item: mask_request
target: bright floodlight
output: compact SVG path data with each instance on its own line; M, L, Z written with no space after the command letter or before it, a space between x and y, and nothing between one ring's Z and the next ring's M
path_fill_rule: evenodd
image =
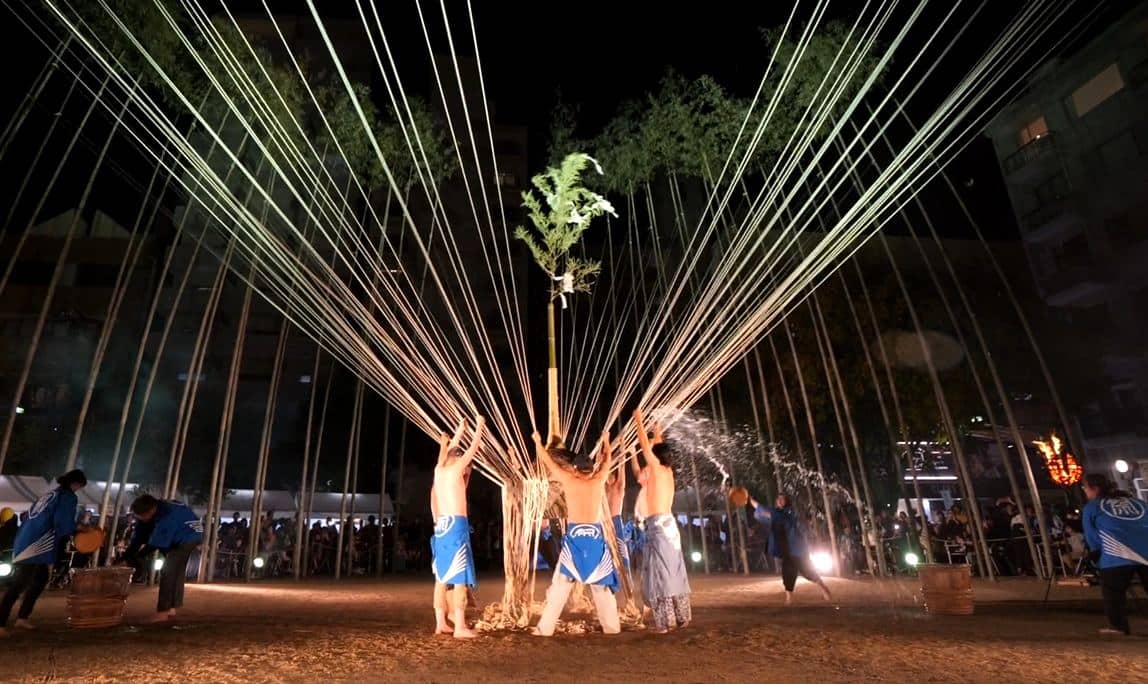
M904 559L907 565L911 567L916 567L919 563L919 558L916 554L912 552L905 553Z
M164 558L157 558L153 563L153 569L158 572L158 571L162 571L164 564Z
M23 414L26 412L25 411L24 407L18 406L16 408L16 414Z
M11 575L13 571L13 566L9 563L0 563L0 577L7 577Z
M832 571L834 565L832 557L829 552L821 551L817 551L810 554L810 559L815 570L819 573L826 574Z
M1126 460L1121 459L1115 460L1114 466L1117 472L1123 474L1127 473L1129 470L1129 465Z
M256 557L253 561L254 568L259 569L263 569L265 562L262 557Z
M700 551L693 551L690 555L691 559L694 563L698 563L702 561L703 557Z

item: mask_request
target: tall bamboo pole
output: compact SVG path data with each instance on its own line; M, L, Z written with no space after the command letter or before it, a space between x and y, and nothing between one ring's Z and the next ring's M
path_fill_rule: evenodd
M147 200L150 196L162 166L157 164L144 194L125 253L105 314L101 332L89 371L84 394L77 416L76 425L64 470L70 470L75 467L86 420L94 394L95 388L120 310L139 259L147 243L154 217L158 210L167 186L166 182L156 198L155 208L146 224L141 224L148 205Z
M812 328L826 378L829 401L838 429L855 506L858 512L862 538L866 538L868 527L865 522L867 508L870 518L874 515L871 498L859 488L858 481L863 478L863 473L854 475L855 461L854 454L849 445L849 437L843 416L850 415L841 407L845 401L843 386L839 387L835 382L834 374L836 361L828 337L828 330L817 302L817 296L814 292L808 303ZM884 553L877 553L878 561L867 544L862 544L865 550L867 568L872 575L876 575L878 570L885 575ZM859 440L854 442L855 450L860 451Z
M233 237L229 242L225 255L219 266L209 294L209 299L202 314L200 325L193 348L176 422L176 429L169 455L169 460L164 489L166 498L173 498L177 495L184 450L193 414L200 376L209 346L218 307L235 245Z
M880 327L864 275L858 262L854 260L855 269L857 273L869 319L876 335L877 349L882 361L890 391L890 395L902 442L906 447L906 460L915 493L922 522L922 540L924 556L927 562L933 562L932 536L924 505L924 501L917 472L908 449L909 432L902 408L890 359L885 346Z
M975 527L972 531L975 543L979 543L980 553L976 554L983 575L993 579L994 575L989 549L985 538L979 503L976 498L975 489L968 469L960 436L945 395L944 390L914 304L896 261L883 234L878 231L878 237L890 263L891 269L899 285L916 332L933 387L938 406L946 431L949 435L953 453L956 458L960 475L968 492L969 506Z
M252 579L254 568L253 562L259 551L258 544L262 523L262 505L269 466L270 452L283 364L290 327L289 322L285 317L281 323L270 383L267 396L253 499L248 541L248 556L246 560L245 578L248 582Z
M839 271L838 274L846 302L857 333L857 339L866 364L889 441L889 454L891 458L891 468L890 472L894 473L901 496L905 503L907 515L912 512L912 504L904 483L903 468L900 457L902 452L898 445L898 439L890 415L875 363L866 338L867 334L863 326L843 272ZM922 517L922 524L927 527L924 517L923 500L915 472L910 461L906 464L913 477L918 509ZM881 531L874 526L878 547L877 554L884 556L883 543L881 539ZM921 547L921 539L910 533L908 537L915 546ZM931 557L925 553L926 562ZM881 331L877 330L878 337Z
M769 342L786 406L794 441L794 445L798 461L803 464L808 461L803 450L794 407L786 381L785 376L778 351L772 337L768 336ZM804 482L808 504L813 507L815 503L811 482ZM779 494L783 489L779 480Z
M384 575L385 553L385 533L387 486L387 476L389 453L389 435L391 419L391 407L387 403L385 410L383 428L383 458L381 468L381 476L379 502L379 525L377 545L377 575L380 579Z
M292 556L292 570L293 578L297 581L301 579L304 559L305 528L309 528L309 518L306 513L310 460L312 445L312 433L319 380L320 363L323 355L322 348L317 345L313 364L305 434L304 453L296 506L296 524L294 544L294 552Z
M44 90L53 76L58 73L61 58L70 46L73 37L70 33L64 39L59 46L51 55L34 82L33 88L26 94L19 108L0 135L0 159L4 158L11 142L18 137L18 134L29 114L34 108ZM74 79L71 87L74 89L78 83L78 79ZM58 122L61 117L57 116L53 126Z
M75 232L97 176L112 140L117 133L127 106L121 111L105 142L87 182L67 231L41 306L20 374L17 380L0 444L0 473L5 463L20 406L51 305L66 266ZM72 149L86 126L88 120L97 107L110 81L110 76L104 81L84 116L71 141L66 152L34 213L24 235L31 231L47 196ZM15 266L15 256L9 268Z
M248 283L244 296L233 345L233 351L220 421L219 434L209 490L209 503L205 541L205 551L201 556L201 564L199 572L199 582L206 582L214 578L214 571L218 548L218 533L222 520L221 510L230 442L235 410L239 376L242 363L253 293L253 288ZM251 268L249 282L253 280L255 269Z
M804 406L815 462L818 472L824 476L825 472L818 443L814 418L792 331L787 319L782 319L788 341L799 385L800 392ZM841 560L838 547L836 531L836 523L827 487L821 487L822 499L832 555L838 568Z
M350 482L355 441L355 435L361 415L362 392L363 382L357 379L355 389L355 396L350 429L348 435L348 441L341 498L339 527L338 531L334 571L336 580L341 579L344 544L347 532L347 494Z
M948 315L959 345L964 350L974 385L992 428L994 441L1000 453L1012 494L1019 506L1023 504L1017 480L1008 457L1008 453L997 428L996 414L977 367L976 361L961 329L957 315L931 262L915 230L905 216L913 240L920 254L940 299ZM1045 548L1049 575L1052 571L1052 557L1047 524L1042 511L1037 511L1039 532ZM1040 571L1041 565L1030 527L1026 524L1024 528L1025 537L1033 562L1033 567ZM980 329L974 312L964 297L958 279L954 278L954 283L957 289L962 295L962 301L966 307L967 318L972 321L976 331ZM990 366L992 365L991 356L983 336L978 335L978 340ZM943 248L940 251L947 264ZM924 214L923 207L918 206ZM1007 397L1002 397L1006 403Z
M322 451L326 422L331 391L335 377L336 363L333 357L329 364L328 379L324 391L324 395L315 445L315 453L311 468L310 487L306 502L306 514L305 518L309 521L313 514L315 496L317 487L318 471ZM309 537L302 554L305 568L310 568L310 552L312 544Z

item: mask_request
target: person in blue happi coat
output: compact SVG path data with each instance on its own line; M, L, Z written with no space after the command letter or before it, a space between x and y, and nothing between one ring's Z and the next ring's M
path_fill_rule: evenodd
M191 555L203 541L203 524L201 519L190 507L175 501L160 500L146 494L136 498L131 507L136 523L135 530L125 556L129 561L142 558L154 551L162 553L164 558L154 621L161 622L173 619L178 609L182 608L188 561Z
M29 619L39 597L48 583L51 568L55 565L69 538L76 532L77 492L88 483L82 470L73 470L57 478L57 486L39 498L29 511L27 519L17 532L13 548L13 576L0 604L0 637L8 636L6 625L17 599L23 598L14 627L18 629L33 629Z

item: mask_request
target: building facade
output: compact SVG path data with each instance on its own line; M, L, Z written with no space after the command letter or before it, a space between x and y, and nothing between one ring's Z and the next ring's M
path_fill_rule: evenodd
M1090 467L1115 467L1116 461L1143 462L1148 473L1148 370L1148 252L1148 3L1142 3L1071 55L1045 65L1029 82L1025 93L993 120L986 132L994 144L1036 285L1062 333L1078 340L1092 353L1080 363L1092 364L1098 381L1093 390L1065 398L1076 418Z

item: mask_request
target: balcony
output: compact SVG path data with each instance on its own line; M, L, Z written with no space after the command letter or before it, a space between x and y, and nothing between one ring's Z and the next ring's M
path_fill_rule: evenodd
M1031 243L1049 242L1058 239L1062 241L1068 237L1080 231L1084 226L1084 216L1077 196L1069 194L1046 203L1020 218L1023 239Z
M1002 166L1006 178L1013 182L1027 182L1040 175L1047 162L1055 157L1055 144L1053 134L1049 133L1034 139L1003 160Z
M1077 258L1064 263L1052 274L1042 279L1041 286L1048 304L1055 307L1092 305L1102 300L1108 286L1108 275L1089 260Z

